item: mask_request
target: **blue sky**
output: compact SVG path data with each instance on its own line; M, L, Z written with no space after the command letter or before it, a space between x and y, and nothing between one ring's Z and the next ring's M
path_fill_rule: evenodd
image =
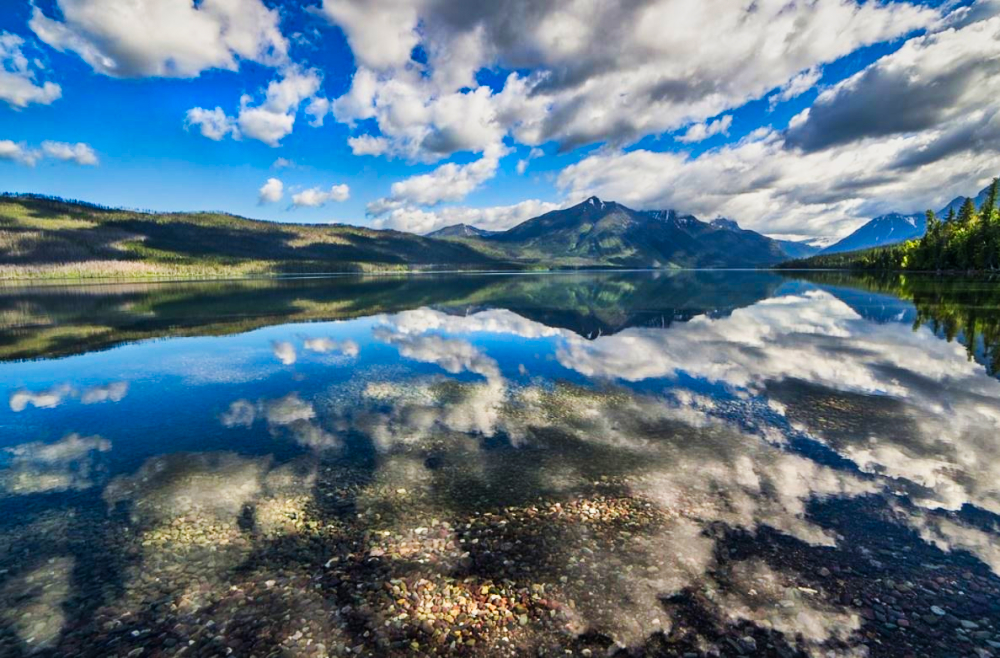
M0 16L0 174L3 191L46 193L111 205L160 210L213 209L278 221L351 223L424 232L459 220L499 229L594 194L639 208L674 208L708 218L723 214L764 233L802 238L843 234L880 211L913 211L977 189L1000 170L993 131L1000 135L1000 101L976 90L999 82L1000 4L993 0L918 3L828 0L764 0L743 4L725 0L647 0L630 7L580 0L549 3L403 0L317 0L312 7L265 0L136 0L129 11L113 0L12 0ZM927 99L927 88L946 89L943 98Z

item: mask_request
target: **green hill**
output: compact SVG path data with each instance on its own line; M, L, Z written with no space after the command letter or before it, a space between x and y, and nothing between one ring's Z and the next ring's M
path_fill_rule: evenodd
M352 272L439 269L508 269L512 266L467 245L393 231L378 231L346 225L300 225L258 221L222 213L153 213L105 208L85 203L25 195L0 195L0 278L164 277L229 276L319 272Z

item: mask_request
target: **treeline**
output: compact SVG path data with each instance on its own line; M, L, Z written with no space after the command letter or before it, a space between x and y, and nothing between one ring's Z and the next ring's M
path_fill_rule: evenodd
M27 193L1 192L0 198L7 199L22 200L26 199L46 203L52 206L77 206L91 210L112 213L124 212L150 214L165 214L159 211L133 208L108 206L87 201L37 193Z
M825 268L871 270L956 271L994 271L1000 269L1000 212L997 207L1000 179L995 178L987 190L984 202L978 209L972 198L966 198L956 214L953 206L945 217L941 218L934 211L927 210L927 230L922 238L894 245L855 252L817 256L812 258L784 263L783 267Z
M901 264L904 269L931 270L994 270L1000 267L1000 214L997 209L999 179L995 178L988 189L985 201L978 211L972 198L966 198L956 216L953 207L943 222L933 211L927 211L927 230L923 238L900 245L902 256Z

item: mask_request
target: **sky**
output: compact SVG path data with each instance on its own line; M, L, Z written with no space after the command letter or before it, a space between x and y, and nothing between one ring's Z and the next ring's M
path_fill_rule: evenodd
M707 219L724 216L768 235L797 239L843 236L878 214L939 208L958 195L973 195L1000 171L1000 0L936 0L905 2L840 0L316 0L312 3L256 0L2 0L0 15L0 191L43 193L108 205L160 211L217 210L282 222L333 222L423 232L462 222L497 230L595 195L637 209L673 209Z

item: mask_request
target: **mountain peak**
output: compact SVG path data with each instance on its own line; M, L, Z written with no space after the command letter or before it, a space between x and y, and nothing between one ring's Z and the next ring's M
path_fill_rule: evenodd
M587 200L583 202L583 205L587 205L596 207L602 209L606 206L606 203L596 196L590 196Z
M710 221L710 225L717 228L731 230L741 230L738 224L736 221L723 217L719 217Z

